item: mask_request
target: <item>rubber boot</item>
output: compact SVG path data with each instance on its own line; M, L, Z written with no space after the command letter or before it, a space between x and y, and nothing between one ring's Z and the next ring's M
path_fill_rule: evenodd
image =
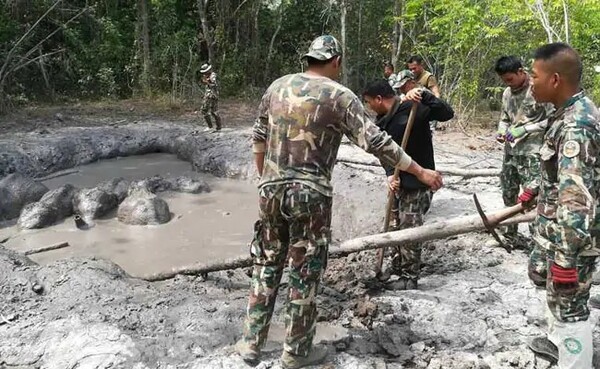
M414 290L418 289L418 279L408 279L406 283L406 289L409 290Z
M539 273L530 264L528 267L528 276L530 280L536 287L541 288L545 288L546 286L546 281L547 277L545 274L543 275Z
M248 364L253 366L257 365L259 361L260 351L254 344L246 342L244 339L240 339L235 346L235 350L242 358Z
M220 116L215 114L214 117L213 115L215 121L216 127L216 131L220 131L222 127L221 124L221 120Z
M308 356L299 356L291 354L286 351L283 352L281 359L281 364L284 369L296 369L319 364L324 362L327 356L327 348L323 346L317 345L319 346L313 346L311 351L309 352Z
M593 350L592 326L588 320L571 323L567 323L555 321L549 332L548 338L558 349L558 369L592 369Z
M594 295L589 298L588 303L591 308L600 309L600 295Z
M557 364L559 356L558 348L545 336L535 337L529 344L528 347L537 355L549 361L553 364Z
M388 290L396 290L394 291L402 290L406 290L407 288L407 284L408 280L405 278L400 278L396 280L391 282L387 282L384 287Z
M207 113L205 116L204 114L204 119L208 127L207 130L213 129L212 128L212 123L210 117L209 113L208 115Z
M592 285L600 285L600 269L596 268L598 269L594 272L592 279Z

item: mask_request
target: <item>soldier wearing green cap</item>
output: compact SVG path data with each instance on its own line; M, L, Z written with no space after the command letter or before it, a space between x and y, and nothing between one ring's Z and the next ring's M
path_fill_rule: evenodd
M261 177L259 187L259 218L254 227L254 236L250 248L254 265L243 337L236 345L236 350L247 363L257 364L260 352L266 340L280 282L285 265L289 267L289 285L285 310L286 334L281 362L284 369L299 368L325 361L327 351L325 347L313 346L317 314L316 297L321 277L326 266L328 249L331 238L331 211L333 190L330 181L339 146L344 135L361 148L377 156L383 163L413 174L424 184L436 191L442 184L441 176L437 172L423 168L415 162L384 132L380 131L367 114L359 98L350 90L335 81L341 70L341 45L333 36L327 35L316 38L303 58L308 65L307 72L287 75L274 81L264 94L259 107L259 114L253 129L253 149L257 171Z

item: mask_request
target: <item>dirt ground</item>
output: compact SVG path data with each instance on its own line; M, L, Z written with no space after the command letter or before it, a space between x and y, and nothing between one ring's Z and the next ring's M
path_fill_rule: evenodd
M207 276L179 276L170 280L152 283L133 278L112 261L94 257L60 259L37 264L21 254L0 247L0 368L248 368L233 351L232 346L240 336L249 280L247 269L211 273ZM527 279L527 251L521 248L509 254L484 233L472 233L424 243L422 274L418 291L389 291L373 280L374 252L364 252L329 261L319 296L318 340L329 345L329 362L318 368L371 369L421 368L426 369L544 369L552 367L549 362L535 357L527 348L528 340L546 331L544 291L534 288ZM66 127L148 127L151 132L172 126L188 138L199 120L191 109L169 113L167 109L150 112L141 102L122 102L111 107L104 105L27 109L0 121L0 143L33 136L46 129L45 137L64 136L71 132ZM344 240L380 232L382 223L385 194L382 170L377 167L339 162L334 172L333 250ZM467 132L449 123L447 130L434 134L437 166L469 169L500 168L503 148L491 139L494 132L473 129ZM435 194L427 223L474 214L471 194L476 192L488 210L502 207L498 179L494 177L463 178L447 176L444 188ZM230 156L228 165L248 165L249 156L233 156L234 150L245 149L256 109L254 104L245 102L223 102L221 106L225 127L237 127L214 140L227 144L224 161ZM284 277L276 307L271 338L259 368L279 368L286 282ZM340 150L340 157L357 161L370 161L371 156L346 143ZM600 331L596 326L594 333L596 356L600 356ZM591 321L598 322L600 311L592 310ZM600 293L599 287L593 287L592 293Z
M105 101L93 103L75 103L52 106L32 106L23 108L5 116L0 116L0 133L21 132L27 132L42 129L76 126L103 126L109 124L127 124L138 121L159 120L177 121L182 123L203 125L203 120L199 111L201 102L189 103L183 105L161 100L122 100L120 101ZM220 103L219 110L224 122L230 127L247 127L253 124L258 103L249 101L237 100L227 100Z

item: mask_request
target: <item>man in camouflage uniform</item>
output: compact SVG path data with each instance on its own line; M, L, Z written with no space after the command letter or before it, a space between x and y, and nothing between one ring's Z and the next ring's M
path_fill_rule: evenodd
M362 95L371 109L377 113L377 125L391 136L396 143L401 144L413 103L418 105L415 114L415 119L406 149L407 153L424 168L435 169L433 141L429 125L431 120L447 121L455 115L452 109L445 101L439 99L428 90L415 84L413 72L404 70L399 73L394 87L403 93L403 97L396 97L392 88L384 81L376 81L367 86ZM400 172L400 180L393 181L394 167L384 166L391 189L395 194L395 202L392 210L394 222L389 230L399 230L423 225L423 219L430 207L433 192L411 174ZM379 276L380 281L388 281L392 274L399 276L398 280L386 284L386 288L400 290L417 288L419 275L422 244L418 243L405 243L396 247L392 258L391 267Z
M394 68L393 64L389 63L385 63L384 66L384 76L387 80L390 86L393 86L396 82L396 75L394 72Z
M542 161L541 182L535 226L534 241L547 251L547 285L548 335L534 339L529 346L537 353L557 359L559 369L592 369L593 344L592 337L592 325L588 320L590 313L587 303L597 256L600 252L596 235L600 227L598 207L600 198L600 113L594 103L580 89L582 66L580 56L569 46L562 43L553 43L541 47L535 52L532 75L533 95L538 103L552 103L557 110L549 117L548 126L540 152Z
M316 296L320 280L327 262L328 247L331 239L331 208L333 191L330 181L338 150L343 134L360 147L378 157L386 164L414 174L434 190L441 186L441 177L437 172L423 168L411 159L386 133L379 130L368 117L361 102L353 92L333 80L339 77L342 56L340 43L333 37L326 35L314 40L304 58L308 65L307 72L287 75L273 82L263 96L253 134L253 149L257 171L261 176L259 188L260 219L255 225L255 234L251 245L254 267L243 337L235 347L245 361L255 364L266 340L280 282L285 264L289 266L289 288L285 312L286 336L281 360L284 368L299 368L324 361L327 352L324 347L312 346L317 317Z
M201 82L206 86L201 111L208 126L207 130L212 129L211 117L215 122L216 127L215 132L222 130L221 129L221 119L218 113L218 99L219 95L217 77L216 73L212 70L212 66L208 64L201 65L202 78Z
M496 137L497 141L504 143L504 159L500 179L504 204L509 207L523 201L528 202L538 194L540 175L540 165L539 152L547 123L547 117L552 108L546 104L537 103L531 94L531 79L528 73L524 71L521 61L513 56L503 56L496 61L495 71L507 86L502 97L502 111ZM531 252L530 276L536 285L544 286L546 278L544 269L545 263L545 254L537 247ZM506 237L513 240L517 240L517 225L507 227ZM533 236L533 226L530 224L530 232ZM520 197L519 194L521 186L523 190Z
M441 93L439 85L437 80L435 76L430 72L424 69L424 61L422 57L417 55L412 55L408 60L406 65L408 70L409 70L414 74L416 82L421 86L426 88L434 94L437 98L441 98ZM436 120L430 121L430 129L433 131L438 130L438 125Z

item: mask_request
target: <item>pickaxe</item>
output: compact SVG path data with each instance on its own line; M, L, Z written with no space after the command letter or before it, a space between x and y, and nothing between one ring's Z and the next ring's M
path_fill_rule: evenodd
M514 216L519 213L527 211L527 209L522 203L506 208L500 211L494 213L493 216L488 217L484 212L478 199L476 194L473 194L473 198L475 203L476 208L487 230L494 238L499 244L502 247L509 253L511 253L512 249L510 246L505 244L497 233L496 228L500 223Z

